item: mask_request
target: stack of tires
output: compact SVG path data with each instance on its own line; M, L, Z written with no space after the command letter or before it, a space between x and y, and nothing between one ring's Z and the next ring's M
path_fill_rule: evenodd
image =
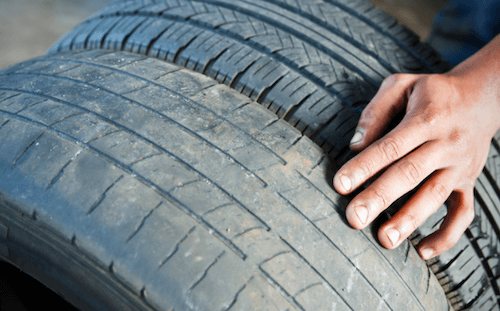
M351 154L347 145L364 105L370 101L384 78L396 72L437 73L450 69L432 49L391 18L364 0L127 0L114 3L81 24L57 42L45 56L0 70L0 258L21 268L82 310L231 310L499 310L498 262L499 210L499 145L495 137L488 163L476 186L476 219L454 248L426 264L411 245L437 229L447 210L444 206L420 228L418 234L394 251L383 249L374 237L377 223L360 232L349 227L343 213L350 198L341 196L332 189L332 175Z

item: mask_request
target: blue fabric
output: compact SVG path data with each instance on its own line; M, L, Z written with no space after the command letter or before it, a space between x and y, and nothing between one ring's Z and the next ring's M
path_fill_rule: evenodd
M480 1L462 0L450 0L435 16L431 33L427 42L432 46L447 60L453 65L457 65L480 49L500 33L500 0L484 0Z

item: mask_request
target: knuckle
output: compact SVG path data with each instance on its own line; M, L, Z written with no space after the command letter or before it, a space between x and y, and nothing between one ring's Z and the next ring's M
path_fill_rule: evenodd
M407 81L412 75L413 74L398 73L394 73L396 74L392 74L385 79L385 82L389 85L394 85L398 84L407 83Z
M406 222L409 226L411 231L409 232L414 232L419 226L419 222L418 218L412 213L410 212L405 215L405 220Z
M395 161L395 160L399 158L399 148L397 143L393 140L389 139L390 140L384 140L379 143L378 146L379 151L386 163L391 163Z
M413 185L419 182L421 177L421 166L415 162L405 161L402 162L402 163L397 166L401 174L407 181L410 185Z
M377 188L372 190L373 197L379 202L379 206L383 208L386 208L387 206L388 198L385 190L381 188Z
M397 74L392 74L386 78L384 82L388 85L393 85L397 83L401 80L402 75L395 73Z
M466 209L466 211L464 217L467 224L469 225L474 221L476 214L475 216L475 212L473 206L471 207Z
M441 204L445 202L449 195L449 194L445 186L440 183L435 183L430 186L430 187L432 194L436 201L436 203Z
M362 172L363 176L360 177L365 178L371 176L374 171L373 165L366 161L360 161L357 165L361 172Z
M461 235L452 234L448 234L443 238L444 249L447 250L453 247L458 241Z

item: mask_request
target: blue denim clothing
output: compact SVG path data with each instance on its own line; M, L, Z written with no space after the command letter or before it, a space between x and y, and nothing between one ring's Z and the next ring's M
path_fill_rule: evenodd
M441 55L453 65L456 65L464 60L476 52L494 38L500 31L500 0L482 0L478 1L468 0L451 0L439 11L434 18L432 30L427 42L437 50Z

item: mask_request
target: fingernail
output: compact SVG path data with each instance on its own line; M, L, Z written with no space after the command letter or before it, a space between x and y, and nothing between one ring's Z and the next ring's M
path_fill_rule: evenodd
M386 230L386 233L393 246L395 246L398 242L400 238L400 234L398 230L396 229L390 229Z
M358 206L354 207L354 210L359 219L362 224L365 224L367 220L368 212L366 207L364 206Z
M350 145L355 145L359 143L362 140L363 136L363 129L358 127L355 132L355 133L350 142Z
M340 178L340 181L343 187L346 191L350 191L352 187L351 179L347 176L346 175L342 175Z
M426 260L430 259L433 255L434 253L432 249L425 249L421 251L422 258L425 260Z

